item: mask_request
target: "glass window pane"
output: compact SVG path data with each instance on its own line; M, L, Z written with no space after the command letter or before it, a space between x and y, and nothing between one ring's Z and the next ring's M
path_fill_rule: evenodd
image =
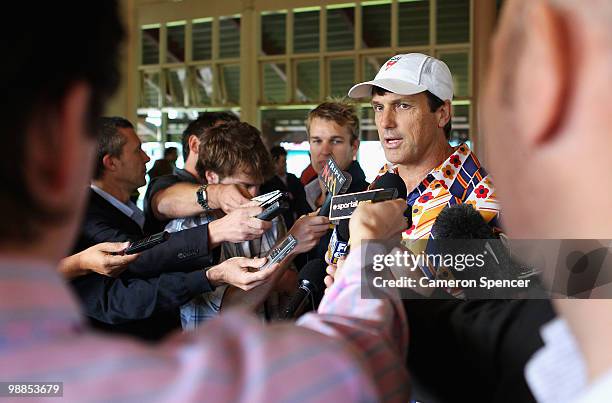
M330 75L329 80L330 85L329 86L330 91L329 95L333 97L343 97L347 96L348 90L355 84L354 75L354 60L352 59L335 59L330 61L329 66Z
M270 144L277 144L281 142L299 143L307 140L305 123L309 109L294 109L288 110L281 109L275 110L261 110L262 134L268 140Z
M219 36L220 46L219 48L220 58L240 57L240 17L226 17L220 19L219 26Z
M263 101L267 103L283 103L287 102L286 90L287 86L286 65L283 63L265 63L263 66Z
M468 52L459 52L457 53L444 53L439 55L438 57L447 64L451 72L453 79L454 91L454 95L460 97L465 97L470 95L470 86L468 62Z
M141 50L142 56L142 65L151 64L159 64L159 51L160 31L159 26L155 28L142 29L142 46Z
M371 56L364 56L362 60L363 60L363 73L364 71L363 81L372 80L378 72L380 68L392 55L373 55Z
M213 72L211 66L197 66L192 69L192 79L193 99L191 103L193 105L212 105L213 87Z
M180 106L185 106L186 73L186 69L182 68L180 69L172 69L167 72L166 87L166 94L165 105Z
M184 62L185 56L184 54L185 50L185 24L177 25L167 26L167 49L166 62L171 63L175 63Z
M453 105L452 118L452 127L450 140L450 144L454 146L467 141L470 141L470 135L469 131L470 127L469 115L470 111L470 105L460 104L462 105Z
M362 140L371 141L378 141L379 139L377 129L375 123L374 116L374 112L372 107L365 107L361 109L360 130L361 131L360 135Z
M137 134L143 143L150 142L157 142L161 131L161 111L143 110L145 111L138 111L138 121L136 126L136 130Z
M300 53L319 52L319 21L320 11L318 10L312 11L294 12L294 34L294 53Z
M192 56L193 60L208 60L212 58L212 21L205 21L201 22L193 23L192 28Z
M221 94L220 100L222 104L238 104L240 100L240 65L226 65L221 67Z
M429 0L410 0L408 1L401 1L398 5L398 25L399 31L398 40L399 46L408 46L425 45L429 44L429 28L430 19Z
M362 8L362 19L363 23L362 36L362 47L365 48L388 47L391 45L391 4L379 4L377 5L364 5Z
M327 9L327 50L331 51L350 50L354 49L354 32L355 12L354 7L347 7L343 8Z
M264 55L277 55L286 53L286 13L274 13L263 15L261 17L261 53Z
M177 147L179 155L179 159L177 161L177 166L182 165L179 160L182 160L182 134L192 120L191 116L184 111L170 110L167 114L167 127L165 140L168 142L174 142L180 144L166 144L165 147L171 147L169 146Z
M462 43L469 42L470 10L470 0L438 0L437 5L437 42L441 44L452 43Z
M319 60L308 60L306 61L296 61L296 82L297 86L295 90L295 98L300 102L318 102L320 97L319 90Z
M159 107L160 105L161 92L160 87L160 76L159 72L141 72L141 106L146 107Z

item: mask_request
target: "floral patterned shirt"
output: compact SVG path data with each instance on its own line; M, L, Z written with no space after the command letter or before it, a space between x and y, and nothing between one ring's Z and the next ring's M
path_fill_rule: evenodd
M500 208L492 181L486 170L481 165L475 155L466 144L461 144L455 148L452 154L442 163L437 167L431 170L418 186L408 193L406 200L412 212L412 226L403 232L403 244L417 254L426 250L427 240L430 239L432 226L440 213L446 206L464 203L471 204L482 216L487 223L493 227L494 231L501 232L499 221ZM398 174L397 166L386 164L380 169L379 174L373 183L381 176L389 172ZM435 277L437 268L429 267L422 267L424 274L431 278ZM425 242L413 242L417 240L424 240ZM332 252L328 250L328 258Z
M426 240L430 238L432 227L437 217L446 206L465 203L470 204L478 211L487 223L493 227L494 231L501 232L499 221L500 207L492 181L488 173L480 163L475 155L466 144L461 144L455 148L452 154L442 163L428 174L417 187L407 194L407 205L411 208L412 216L412 226L402 233L404 242L416 255L422 250L414 250L417 244L422 249L424 242L412 243L411 240ZM389 172L398 174L397 166L386 164L379 172L379 176ZM429 277L434 277L435 273L431 269L423 268L425 273Z

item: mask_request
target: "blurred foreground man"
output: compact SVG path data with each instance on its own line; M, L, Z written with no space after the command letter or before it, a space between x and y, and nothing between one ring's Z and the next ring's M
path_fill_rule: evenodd
M612 3L608 0L548 0L528 1L508 1L494 43L488 79L482 105L483 124L491 163L505 212L504 227L511 238L540 239L612 239L612 201L610 155L612 148L610 94L612 87ZM612 402L612 320L612 300L555 300L555 306L562 319L551 322L541 330L545 345L527 365L526 374L529 385L539 402ZM602 268L610 270L609 262Z
M237 311L212 320L198 332L172 338L168 343L152 346L126 338L106 336L88 330L74 298L54 267L72 245L83 209L94 156L93 123L118 82L118 45L123 35L114 1L74 3L58 14L58 4L42 3L33 8L23 3L14 4L16 15L28 15L29 29L18 30L6 23L0 29L1 51L12 56L0 68L0 89L9 100L7 114L13 117L3 126L1 141L16 151L5 158L1 167L3 224L0 245L0 380L14 382L63 381L63 396L68 400L131 401L200 401L208 397L217 401L407 401L410 386L402 361L407 340L407 326L397 294L381 300L360 300L359 262L345 271L324 300L319 314L304 316L299 325L262 326L255 318ZM393 202L376 207L395 219L404 209ZM39 60L51 60L45 75L37 74ZM42 35L54 46L38 46ZM366 229L366 225L357 225L352 230Z

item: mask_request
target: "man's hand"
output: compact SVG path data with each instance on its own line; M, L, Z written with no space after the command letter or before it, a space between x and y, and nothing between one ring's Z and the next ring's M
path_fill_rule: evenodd
M111 253L119 253L129 246L129 242L119 243L113 243L108 242L95 245L76 254L62 259L58 267L59 272L67 279L72 279L93 272L110 277L117 277L128 267L126 266L138 258L139 254L127 255L114 255Z
M108 277L117 277L128 267L126 266L138 258L139 254L125 255L114 255L111 253L120 253L129 246L129 242L119 243L104 242L93 246L79 253L79 265L82 269L86 269Z
M272 226L271 222L258 219L254 217L263 211L261 207L250 203L246 206L235 209L230 213L219 219L213 221L208 225L209 237L209 243L214 247L223 242L229 242L236 243L248 240L259 238Z
M251 196L244 187L234 184L229 185L223 184L211 184L206 189L208 205L212 209L220 209L228 214L234 210L241 207L250 201Z
M360 203L352 215L349 222L350 240L352 245L357 246L365 239L389 239L400 234L407 226L407 222L403 214L407 206L405 200L400 199L376 203Z
M298 241L296 248L291 253L295 255L309 251L317 244L319 240L329 229L329 218L322 216L318 216L314 215L306 215L302 216L297 220L289 231L289 234L293 235Z
M327 292L327 289L331 287L334 282L340 277L342 272L342 268L347 257L342 257L338 259L337 264L329 264L326 269L327 274L324 280L326 287L325 292Z
M257 269L267 262L267 258L255 258L235 257L227 260L218 265L212 267L206 271L206 275L212 285L217 286L225 284L232 285L243 290L248 291L265 283L274 277L274 274L282 268L279 264L275 264L263 270Z

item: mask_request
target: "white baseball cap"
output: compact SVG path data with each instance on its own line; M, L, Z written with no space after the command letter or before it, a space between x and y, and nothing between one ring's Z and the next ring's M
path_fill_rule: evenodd
M348 92L348 96L352 98L360 98L372 96L372 86L377 86L395 94L404 95L413 95L427 90L442 100L453 100L453 80L449 69L445 63L430 56L418 53L396 55L389 59L381 68L373 80L354 85Z

